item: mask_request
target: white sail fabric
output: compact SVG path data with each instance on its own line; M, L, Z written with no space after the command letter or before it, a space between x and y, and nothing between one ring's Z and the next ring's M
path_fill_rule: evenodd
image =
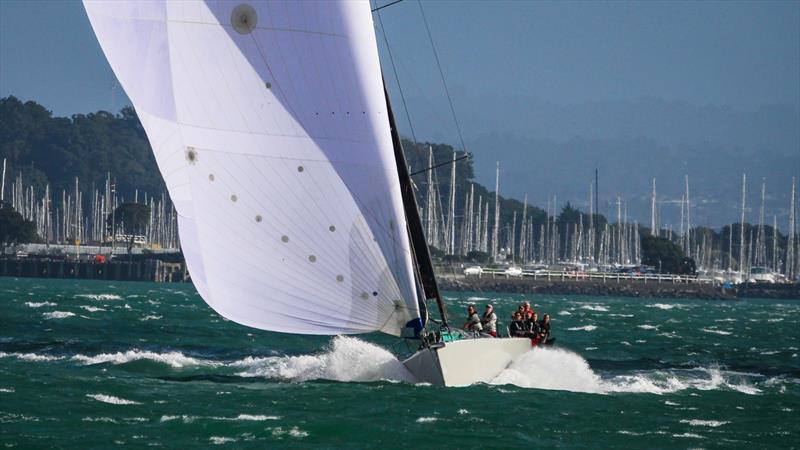
M103 51L140 117L179 215L181 243L194 284L206 302L225 317L242 324L266 330L308 334L358 333L379 330L397 336L408 322L419 317L410 250L369 3L346 1L83 1Z

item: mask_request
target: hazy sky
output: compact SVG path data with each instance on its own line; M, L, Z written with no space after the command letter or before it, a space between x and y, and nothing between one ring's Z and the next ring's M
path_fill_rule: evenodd
M553 2L497 1L487 2L425 1L424 6L456 104L458 94L524 94L559 104L653 97L703 104L729 105L745 109L764 104L781 103L800 107L800 1L718 2ZM0 5L0 96L12 95L37 100L60 114L118 108L125 99L122 93L111 93L115 80L94 37L81 3L73 0L46 1L1 0ZM432 107L447 109L440 101L442 90L416 1L408 0L380 11L408 95L432 98ZM384 50L384 67L389 68Z

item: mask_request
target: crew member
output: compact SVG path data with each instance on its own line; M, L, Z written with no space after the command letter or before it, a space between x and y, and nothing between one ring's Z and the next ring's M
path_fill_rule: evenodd
M467 309L467 319L462 328L467 331L477 332L481 332L483 328L481 324L481 320L477 313L474 305L469 305Z
M522 316L520 312L514 312L512 315L512 321L509 327L509 337L526 337L526 330L524 321Z
M480 321L484 332L494 337L497 337L496 327L497 321L497 317L493 309L493 305L487 303L485 312L483 316Z
M542 342L547 342L550 338L550 326L551 328L550 319L550 315L545 313L542 320L539 324L540 334L542 337Z
M538 315L534 312L529 316L529 320L527 322L528 330L531 335L531 338L541 338L541 332L540 325L538 321Z

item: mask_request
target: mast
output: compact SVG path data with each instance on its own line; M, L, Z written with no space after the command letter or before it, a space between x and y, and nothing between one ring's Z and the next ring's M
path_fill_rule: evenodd
M445 254L456 254L455 245L455 206L456 198L455 189L456 185L455 181L456 175L456 152L453 151L451 167L450 187L449 198L448 219L446 235Z
M415 198L413 189L395 120L392 110L390 99L384 83L384 91L394 152L404 208L406 216L414 260L422 286L424 298L435 298L436 300L443 326L448 326L448 319L446 307L439 291L430 255ZM420 302L423 309L425 307L424 302Z
M795 208L796 180L793 176L792 181L792 186L790 199L789 218L789 231L787 240L785 264L785 269L784 273L789 280L794 280L794 274L796 269L795 264L795 228Z
M759 223L756 238L754 261L756 266L767 266L766 256L765 227L765 179L762 178L761 201L759 216Z
M6 172L6 158L4 158L3 161L2 177L0 183L0 202L4 201L5 178Z
M499 211L500 206L499 203L499 160L496 164L496 179L495 194L494 227L492 231L491 253L493 261L497 260L498 253L499 221L500 214Z
M656 178L654 177L652 181L652 187L651 210L651 234L654 238L659 236L659 232L656 217Z
M689 184L688 175L685 175L685 191L686 213L686 256L690 258L692 257L691 238L691 222L690 207Z
M739 271L744 273L744 239L745 235L744 228L745 213L746 189L746 174L743 174L742 181L742 190L741 213L740 225L739 254Z

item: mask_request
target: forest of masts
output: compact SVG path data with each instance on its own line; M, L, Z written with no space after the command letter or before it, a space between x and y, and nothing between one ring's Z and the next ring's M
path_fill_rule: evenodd
M470 183L469 192L465 192L463 209L458 213L456 205L456 155L454 151L448 190L442 196L435 170L428 170L420 212L429 245L442 251L445 255L466 256L472 252L484 252L495 262L510 260L523 264L584 263L602 265L640 265L642 258L641 243L643 233L665 238L680 246L686 256L694 259L698 269L749 272L751 267L765 267L793 279L797 276L800 257L797 232L796 195L796 178L792 179L787 237L782 237L778 231L777 216L773 214L771 227L766 222L765 206L766 182L762 182L758 226L746 224L746 175L742 180L741 221L725 226L715 240L713 230L703 227L693 227L688 175L683 178L684 190L680 203L680 225L675 229L660 223L660 211L655 178L652 182L650 228L640 227L639 223L628 218L626 202L618 195L615 204L616 223L609 223L595 211L595 182L588 185L588 214L578 214L577 223L558 224L557 198L548 199L545 222L535 224L525 195L521 215L514 211L510 222L500 223L500 170L497 164L493 201L475 193L475 185ZM428 167L434 167L433 151L429 148Z
M75 179L73 190L63 190L59 193L52 192L48 184L43 191L37 192L32 185L26 187L23 183L22 175L18 174L10 186L6 186L6 166L3 160L2 182L0 186L0 201L6 201L27 220L34 222L38 234L45 244L94 244L107 243L112 240L111 226L108 220L115 208L127 201L146 204L150 209L150 217L144 233L147 243L165 249L175 249L179 247L176 212L166 192L154 197L136 190L132 199L126 199L117 193L111 175L108 174L103 187L99 189L93 185L88 191L83 191L79 178ZM126 231L125 224L116 217L116 237L125 234L133 234Z

